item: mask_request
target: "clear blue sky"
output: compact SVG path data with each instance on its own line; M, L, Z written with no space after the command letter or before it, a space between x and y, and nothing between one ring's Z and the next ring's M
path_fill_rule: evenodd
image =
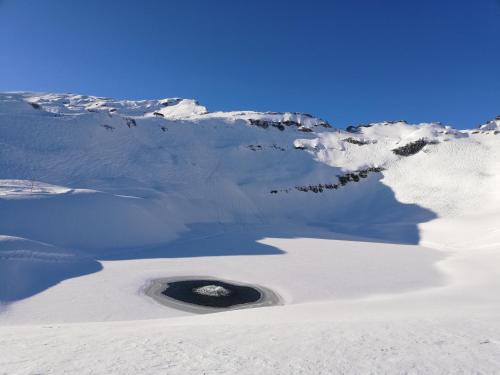
M440 121L462 128L474 126L500 113L500 0L326 0L322 1L264 0L80 0L0 0L0 91L20 90L80 93L121 98L158 98L178 96L198 99L211 110L235 110L244 109L309 112L324 118L341 127L362 122L396 119L406 119L413 122Z

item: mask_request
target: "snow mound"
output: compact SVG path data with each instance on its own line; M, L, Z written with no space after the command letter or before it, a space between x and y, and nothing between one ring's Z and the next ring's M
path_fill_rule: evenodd
M26 298L40 292L49 287L63 280L74 277L98 271L102 268L97 261L73 251L48 244L17 237L0 235L0 301L11 301Z
M31 180L32 181L22 180L0 180L0 197L3 199L10 199L34 197L42 197L57 194L66 194L74 191L73 189L44 183Z
M89 189L74 189L32 181L18 180L0 180L0 232L54 244L59 246L91 250L98 249L151 245L165 242L176 237L174 229L183 229L174 223L170 228L165 228L162 223L169 216L169 209L162 204L136 197L111 194Z
M494 134L496 134L495 135L500 133L500 116L498 116L493 120L491 120L487 122L487 123L480 126L479 127L479 132Z
M228 296L232 292L222 286L216 285L207 285L205 286L193 289L193 292L197 294L209 296L216 297Z
M15 260L13 259L27 260L34 259L42 261L47 261L62 262L71 261L77 258L76 254L60 248L51 245L36 241L29 240L18 237L0 235L0 258L6 260L4 259Z

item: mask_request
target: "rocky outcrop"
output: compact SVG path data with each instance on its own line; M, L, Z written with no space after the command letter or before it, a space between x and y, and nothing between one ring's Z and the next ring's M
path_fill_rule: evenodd
M176 105L182 101L182 99L180 98L170 98L161 102L160 104L164 107ZM198 104L197 102L196 104Z
M335 183L328 183L312 185L308 185L296 186L292 189L293 188L281 189L275 189L270 191L271 194L277 194L282 192L287 193L294 189L298 191L305 192L321 193L327 190L336 190L352 182L358 182L362 179L367 178L370 173L379 173L383 171L383 168L379 167L372 167L364 169L358 171L352 172L337 176L338 181Z
M348 138L342 140L345 142L346 142L360 146L366 145L371 143L373 142L361 139L357 139L352 137L348 137Z
M352 125L347 127L346 130L347 132L352 133L357 133L361 132L361 128L367 128L371 127L376 124L361 124L357 125ZM388 125L400 123L404 124L408 124L409 123L405 120L398 120L394 121L385 121L380 124L388 124Z
M251 125L259 127L265 129L272 128L276 128L281 131L284 131L287 127L291 127L295 128L299 131L304 132L313 132L312 128L304 125L301 122L293 120L283 120L277 121L262 119L248 119L248 121ZM322 121L317 124L313 126L317 126L325 128L331 128L330 124L324 121Z
M137 125L136 121L135 120L135 119L127 117L125 117L125 121L127 126L130 128L132 127L136 127Z
M392 152L397 155L402 156L410 156L415 154L422 150L426 145L431 144L435 144L439 142L435 141L429 141L422 138L413 142L411 142L403 146L393 149Z
M29 103L34 109L39 110L42 108L38 103L33 102L29 102Z
M366 128L373 126L370 124L361 124L357 125L352 125L347 127L346 130L347 132L352 133L359 133L361 129L361 128L366 127L368 127Z
M269 149L281 151L285 151L285 148L279 146L275 144L269 145L270 146L255 145L251 144L247 146L247 148L253 151L261 151L265 149Z
M500 134L500 116L496 116L495 119L491 120L484 124L480 126L479 127L478 129L471 132L473 134L483 133L487 134L491 134L495 135Z

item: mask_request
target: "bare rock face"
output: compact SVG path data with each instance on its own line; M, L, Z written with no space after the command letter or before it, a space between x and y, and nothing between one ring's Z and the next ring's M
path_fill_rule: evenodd
M366 145L371 143L371 142L366 140L353 138L354 137L349 137L343 140L343 141L360 146Z
M272 120L259 118L257 119L250 118L248 121L251 125L259 127L264 129L273 128L283 131L288 127L295 128L299 131L308 133L314 131L309 124L309 126L305 124L299 119L296 120L288 119ZM331 126L327 121L319 120L313 127L331 128ZM312 116L305 114L300 114L303 116L308 118L312 118ZM277 115L283 115L285 114L274 113L270 114Z
M380 123L374 124L376 123L370 124L361 124L348 126L346 129L347 132L352 133L360 133L362 130L362 128L369 128L375 125L392 125L400 123L403 124L407 124L409 123L405 120L398 120L392 121L385 121Z
M335 183L328 183L311 185L295 186L295 190L305 192L321 193L326 190L336 190L346 185L351 182L358 182L362 179L367 178L370 173L379 173L383 171L383 168L379 167L371 167L353 172L352 172L337 176L339 182ZM271 194L283 193L287 193L294 189L288 188L279 190L275 189L270 191Z
M410 156L415 154L422 150L425 146L429 144L434 144L438 142L434 141L428 141L424 139L419 139L419 140L412 142L398 148L393 149L392 152L400 156Z

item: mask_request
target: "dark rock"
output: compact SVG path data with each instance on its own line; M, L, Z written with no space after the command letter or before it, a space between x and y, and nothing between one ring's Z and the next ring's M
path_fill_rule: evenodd
M278 146L275 144L274 143L271 147L271 148L281 151L285 151L285 148Z
M137 125L135 119L127 117L125 118L126 124L129 128L134 127L138 126Z
M349 177L345 176L338 176L339 181L341 185L342 186L346 185L349 181Z
M373 126L370 124L361 124L357 125L347 126L346 131L350 133L359 133L361 129L361 128L365 127L367 128Z
M345 131L352 133L359 133L361 130L361 128L366 128L371 127L374 125L372 124L361 124L357 125L348 126ZM384 121L383 123L387 124L391 124L402 123L407 124L409 123L405 120L397 120L391 121L393 120L389 121Z
M285 127L296 127L300 131L306 132L310 132L313 130L304 126L299 122L292 120L275 121L258 119L248 119L249 123L254 126L260 127L266 129L270 127L275 127L281 131L285 130ZM328 123L323 121L317 126L328 127L332 127ZM277 114L279 113L274 113L266 112L269 114Z
M258 127L263 128L265 129L269 127L269 122L256 119L249 119L250 124Z
M313 130L309 128L303 127L305 126L300 126L298 129L298 131L305 132L312 132Z
M274 127L278 128L280 131L284 131L285 130L285 126L283 124L279 123L274 123L274 121L271 125Z
M165 107L170 106L172 106L178 104L183 99L169 99L161 103L161 105ZM197 102L196 104L198 104Z
M384 122L388 124L392 124L401 123L407 124L409 123L405 120L392 120L390 121L386 121Z
M286 121L281 121L281 125L282 124L286 126L293 126L300 127L301 125L301 124L295 121L289 120L284 120Z
M359 172L359 177L362 178L367 178L368 174L368 171L364 170L363 170Z
M260 145L255 145L252 144L247 146L250 150L254 151L261 150L262 150L262 146Z
M332 184L330 183L314 185L299 186L295 186L296 191L307 192L320 193L326 190L337 190L340 186L344 186L351 182L359 182L361 178L366 178L369 173L378 173L384 170L380 167L372 167L354 172L350 172L343 175L337 176L339 184ZM288 192L288 188L287 190L279 190Z
M369 144L370 143L369 141L361 140L352 137L348 137L350 138L343 139L343 141L360 146Z
M422 138L418 140L407 144L398 148L392 150L393 153L400 156L410 156L415 154L422 150L425 146L429 144L433 144L437 143L436 141L432 142L430 142Z

